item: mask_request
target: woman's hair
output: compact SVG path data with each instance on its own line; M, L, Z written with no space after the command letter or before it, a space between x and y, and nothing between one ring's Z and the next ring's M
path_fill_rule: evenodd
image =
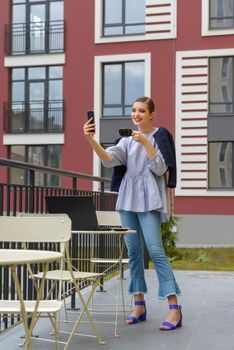
M147 104L150 114L151 113L155 111L155 106L153 100L151 98L144 96L138 98L134 101L137 102L143 102Z

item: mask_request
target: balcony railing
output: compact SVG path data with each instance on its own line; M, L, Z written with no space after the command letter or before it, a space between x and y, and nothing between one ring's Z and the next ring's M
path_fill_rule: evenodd
M23 55L32 54L55 53L59 53L64 52L64 21L52 21L50 22L35 22L25 23L7 24L5 27L5 53L8 55Z
M44 132L42 133L53 132L63 132L64 100L57 100L51 101L29 101L5 102L4 105L4 125L3 125L5 133L37 133Z

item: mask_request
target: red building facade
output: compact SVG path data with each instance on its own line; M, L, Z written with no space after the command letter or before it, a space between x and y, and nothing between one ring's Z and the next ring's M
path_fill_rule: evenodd
M131 103L140 95L150 95L156 103L155 124L168 128L175 137L178 169L178 185L173 194L173 213L180 217L178 227L180 244L190 245L234 245L234 237L232 231L234 208L234 90L233 85L234 47L234 1L194 0L125 0L117 2L113 0L78 1L74 0L7 0L1 3L0 20L1 25L0 56L1 60L0 75L0 92L1 114L0 135L1 139L0 156L97 175L109 175L92 152L83 136L82 128L86 118L86 111L94 108L97 125L97 139L105 146L111 144L118 136L118 128L132 126L130 116ZM6 181L8 176L13 181L26 182L25 175L18 170L9 174L1 173L1 181ZM37 176L38 184L58 185L61 179Z

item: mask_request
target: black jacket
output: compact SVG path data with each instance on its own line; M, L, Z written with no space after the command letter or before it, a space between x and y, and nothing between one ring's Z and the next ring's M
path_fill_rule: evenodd
M153 136L165 160L168 170L167 187L172 188L176 187L177 178L176 159L175 147L172 135L170 133L166 128L160 127ZM126 165L122 165L114 167L111 182L111 191L118 192L122 179L127 169ZM120 138L115 141L115 144L117 144L121 138Z

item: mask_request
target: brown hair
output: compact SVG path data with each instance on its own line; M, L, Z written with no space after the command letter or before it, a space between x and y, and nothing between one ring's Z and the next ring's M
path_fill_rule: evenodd
M151 113L155 111L155 105L152 99L148 97L144 96L138 98L134 101L137 102L143 102L147 104L150 114Z

